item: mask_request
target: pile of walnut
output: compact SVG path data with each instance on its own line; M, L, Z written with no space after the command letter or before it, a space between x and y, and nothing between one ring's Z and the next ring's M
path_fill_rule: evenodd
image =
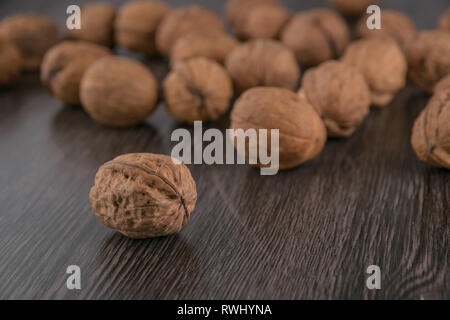
M47 18L37 14L19 14L0 20L0 86L12 86L22 71L41 70L41 82L53 95L65 104L82 106L93 119L106 126L125 127L143 123L158 105L160 85L148 67L134 59L115 56L113 49L119 47L149 59L159 55L168 58L171 70L162 84L163 97L168 111L180 122L215 121L227 113L233 98L237 98L230 116L232 129L265 128L280 129L280 169L290 169L316 157L322 150L328 137L350 137L369 115L370 106L386 108L408 81L433 96L415 123L412 135L412 146L419 159L431 165L450 169L450 9L442 15L435 30L419 32L409 17L398 11L382 10L382 30L369 30L366 26L366 8L378 0L329 0L336 10L323 8L294 13L287 9L277 0L228 0L223 12L234 35L227 33L225 24L219 15L198 5L173 8L160 1L131 1L119 8L104 3L88 4L82 8L82 30L69 30L62 41L55 24ZM128 236L138 238L163 236L176 232L187 222L196 200L195 183L185 165L175 165L168 157L150 154L131 154L118 157L99 168L90 196L95 213L102 222ZM348 16L356 21L353 31L347 22ZM301 67L309 68L302 79Z

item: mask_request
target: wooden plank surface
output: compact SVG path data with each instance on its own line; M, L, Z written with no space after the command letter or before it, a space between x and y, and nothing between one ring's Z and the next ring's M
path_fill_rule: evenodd
M143 126L127 129L110 129L96 124L79 108L64 107L41 87L37 74L25 74L14 89L0 91L0 299L7 299L361 299L450 299L449 253L450 209L449 171L432 168L419 162L415 157L409 143L413 121L426 104L428 97L413 88L404 88L386 110L374 110L353 136L346 140L330 140L318 158L298 168L270 177L260 176L258 170L245 166L190 166L198 188L198 202L189 222L178 235L150 240L130 240L103 226L92 214L88 198L96 170L103 163L120 154L131 152L171 153L170 133L179 126L168 114L162 104ZM408 12L420 28L433 28L438 16L448 4L446 0L422 1L386 1L384 5ZM23 11L40 11L58 21L62 27L65 20L65 9L72 1L5 1L0 2L0 17ZM70 291L66 288L66 267L73 264L80 265L82 273L82 289ZM381 266L382 290L371 291L366 288L366 268L373 264ZM292 1L284 1L292 10L299 10L327 4L323 1ZM197 2L220 12L223 1L167 1L175 5ZM168 70L163 60L148 63L161 80ZM225 129L229 123L226 117L210 126Z

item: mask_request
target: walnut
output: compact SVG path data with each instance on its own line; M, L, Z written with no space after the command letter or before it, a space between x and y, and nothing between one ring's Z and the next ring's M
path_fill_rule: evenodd
M360 125L369 112L370 102L371 98L369 89L362 74L355 68L338 61L328 61L306 72L302 82L302 88L300 92L316 110L323 120L328 131L328 135L332 137L347 137L352 135L358 125Z
M390 103L398 91L404 87L406 82L407 65L405 57L401 49L397 43L390 38L375 37L354 41L347 49L342 58L342 61L357 68L364 76L371 91L371 100L373 105L379 107L384 107Z
M438 25L439 29L443 30L444 31L450 31L450 7L449 7L439 20Z
M17 47L21 53L22 57L22 64L24 69L28 71L38 70L45 52L59 40L58 30L55 24L47 18L37 14L18 14L5 18L0 24L0 36L9 41Z
M409 66L409 70L408 74L409 80L421 89L429 93L433 93L434 87L439 80L448 74L450 74L450 32L429 31L425 31L419 33L407 43L405 47L406 55Z
M164 92L166 105L171 114L180 122L192 123L197 120L208 121L212 121L217 119L227 111L233 94L232 81L224 68L217 63L209 59L202 57L197 57L176 64L174 69L167 77L164 82Z
M192 32L210 30L225 31L225 27L220 17L216 14L198 5L190 5L174 10L164 18L157 30L156 37L156 45L159 51L163 54L168 55L176 41L182 37Z
M420 160L433 166L450 169L450 89L436 92L425 109L420 114L414 124L411 141L413 149Z
M155 1L134 1L126 4L119 10L115 25L115 36L117 44L134 52L141 53L148 56L152 56L157 54L156 43L155 45L156 30L164 18L170 13L171 9L169 6L161 2Z
M80 95L82 104L87 113L94 119L105 125L122 127L135 125L144 122L147 117L155 108L158 98L158 84L155 78L152 74L145 66L138 62L127 58L110 56L102 58L98 60L89 67L82 78L80 89Z
M333 7L343 14L351 17L358 16L364 13L370 5L376 5L381 1L379 0L329 0L329 1Z
M41 81L49 90L52 94L66 104L72 105L76 105L80 104L79 89L80 83L84 73L92 63L100 58L112 54L106 47L83 41L64 41L48 50L43 59L41 67Z
M17 79L20 74L22 67L22 59L21 54L17 47L7 41L0 38L0 87L9 86Z
M444 90L450 89L450 74L441 79L436 85L434 89L434 92L438 92Z
M282 42L294 51L300 64L307 66L312 66L317 65L327 60L335 59L341 56L350 41L350 32L347 23L337 14L331 10L323 9L313 9L298 14L292 18L285 28L281 36Z
M253 88L247 91L236 101L231 114L231 129L242 129L245 131L249 129L268 129L279 129L279 160L280 170L292 168L312 159L320 153L324 146L326 139L326 129L322 121L313 108L307 101L296 94L286 89L270 87L262 87L258 88ZM268 150L270 154L276 150Z
M202 31L191 33L177 40L171 52L170 58L172 67L176 62L185 60L194 57L198 57L200 56L212 59L221 64L224 64L226 58L231 51L238 45L238 41L225 33L217 31Z
M229 0L226 5L225 11L227 18L230 23L233 30L237 37L244 40L263 38L277 38L283 28L290 18L291 16L290 12L281 6L277 0Z
M294 55L289 49L279 42L272 40L252 40L237 47L230 53L226 61L226 67L234 82L236 90L240 93L252 87L261 86L268 86L281 87L292 90L297 88L300 76L300 70Z
M116 11L115 7L108 3L94 3L82 7L81 12L81 29L73 29L68 31L68 39L88 41L96 44L108 47L113 47L113 42L114 20L116 15Z
M197 196L195 183L188 168L183 164L175 164L169 156L147 153L135 153L122 155L102 165L95 176L95 183L90 192L90 200L94 213L99 220L108 227L114 229L128 237L140 239L164 236L178 232L187 222L195 207Z

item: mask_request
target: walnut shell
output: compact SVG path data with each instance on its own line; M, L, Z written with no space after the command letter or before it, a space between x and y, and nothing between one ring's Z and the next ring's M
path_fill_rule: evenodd
M450 6L441 17L439 20L438 24L438 28L444 31L450 31Z
M195 206L197 196L195 183L188 168L183 164L175 164L169 156L147 153L124 154L102 165L97 172L94 185L90 191L90 200L94 213L99 220L108 227L114 229L128 237L140 239L164 236L178 232L187 222Z
M406 44L405 47L406 55L409 66L409 70L408 74L409 80L421 89L429 93L433 93L434 87L439 80L448 74L450 74L450 32L429 31L425 31L419 33Z
M225 32L225 27L221 19L217 14L198 5L190 5L174 10L164 18L157 30L156 37L156 45L160 53L167 55L170 54L172 48L177 40L186 35L193 32L209 30L221 31Z
M242 21L254 7L261 5L272 5L276 6L280 5L280 0L228 0L225 5L225 15L227 20L232 27L238 25L242 23Z
M450 89L437 91L430 101L427 106L420 114L414 124L411 141L413 149L420 160L433 166L450 169Z
M59 40L58 30L55 24L49 19L43 16L36 14L18 14L7 17L0 22L0 37L1 37L15 45L21 53L22 57L22 64L24 69L28 71L38 70L45 52Z
M93 63L86 71L81 81L80 92L81 101L84 108L91 117L104 125L121 127L126 126L132 126L144 122L150 113L155 109L158 98L158 84L154 76L145 66L138 62L127 58L110 56L102 58Z
M282 32L281 39L284 44L293 50L300 64L307 66L312 66L317 65L327 60L339 58L342 54L350 41L350 32L347 23L339 15L332 11L327 9L313 9L298 14L291 19Z
M370 91L363 76L356 68L337 61L329 61L307 71L302 81L302 87L300 94L304 96L322 118L327 129L329 137L347 137L353 134L357 126L359 126L368 114L371 100Z
M212 121L217 119L227 111L233 94L232 82L224 67L212 60L202 57L197 57L176 64L174 69L167 77L164 82L164 90L166 106L172 115L180 122L192 123L197 120L208 121Z
M343 14L351 17L358 16L366 12L367 8L371 5L377 5L381 0L328 0L334 8Z
M68 38L74 40L81 40L108 47L112 47L113 45L114 22L116 14L116 10L114 6L108 3L95 3L91 4L87 4L81 8L81 29L68 30Z
M405 57L401 49L397 43L390 38L376 37L372 37L356 41L349 45L341 60L348 64L356 67L364 76L371 91L371 100L373 105L379 107L383 107L389 104L392 100L397 92L403 88L406 82L407 66Z
M20 52L18 48L9 42L4 40L0 38L0 87L6 86L10 86L19 76L21 72L22 66L22 57Z
M66 104L72 105L76 105L80 104L80 94L79 89L82 78L85 72L91 64L100 58L112 54L106 47L83 41L65 41L53 46L45 55L41 67L41 81L48 90L56 97Z
M224 64L227 57L232 50L239 44L237 40L223 32L213 31L203 31L191 33L179 39L175 44L170 54L171 65L174 66L177 62L186 60L195 57L205 57L213 60L221 64Z
M436 93L443 90L450 90L450 74L441 79L436 85L434 89L435 94Z
M236 90L240 93L252 87L261 86L265 86L282 87L293 91L297 88L300 76L300 70L294 55L291 51L281 43L273 40L252 40L237 47L230 53L226 61L226 67L234 82Z
M245 131L249 129L279 129L279 165L281 170L292 168L312 159L320 153L324 146L326 139L326 129L322 121L314 109L307 101L291 91L281 88L260 87L248 90L236 101L231 114L231 129L242 129ZM270 139L267 147L269 147L269 154L276 150L270 150ZM258 148L265 148L265 145L259 145ZM248 156L248 149L246 153Z
M119 10L115 25L115 36L117 44L131 51L141 53L148 56L152 56L158 53L156 47L155 39L157 29L165 17L170 13L171 9L168 5L158 1L133 1L126 4Z

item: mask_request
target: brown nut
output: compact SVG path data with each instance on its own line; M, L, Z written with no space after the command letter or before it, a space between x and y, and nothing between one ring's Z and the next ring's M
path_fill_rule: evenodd
M322 118L327 129L329 137L347 137L353 134L357 126L359 126L367 115L369 111L371 98L369 89L362 74L355 68L338 61L329 61L307 71L302 81L302 88L300 92L315 109Z
M307 66L312 66L317 65L327 60L339 58L342 54L350 41L350 32L346 22L337 14L331 10L323 9L314 9L300 13L293 17L282 32L281 39L283 43L294 51L300 64Z
M85 72L91 64L100 58L111 54L110 50L103 46L92 43L81 41L65 41L54 46L45 54L41 67L41 81L48 90L56 97L66 104L72 105L76 105L80 104L80 98L79 89L81 80Z
M438 28L444 31L449 31L450 33L450 6L441 17L439 20L438 24Z
M364 13L370 5L376 5L381 1L379 0L329 0L329 1L334 8L343 14L351 17L358 16Z
M94 3L83 6L81 10L81 29L68 30L68 38L74 40L81 40L90 42L107 47L113 47L113 41L114 21L116 14L116 10L114 6L108 3Z
M169 156L147 153L123 154L102 165L97 172L94 185L91 189L89 198L94 212L97 218L108 227L114 229L128 237L138 239L159 237L169 235L178 232L187 222L195 207L197 196L195 183L188 168L183 164L175 164Z
M252 40L237 47L230 53L226 61L226 67L234 82L236 90L240 93L252 87L261 86L265 86L282 87L293 91L297 88L300 76L300 70L294 55L289 49L279 42L272 40Z
M450 74L441 79L436 85L434 89L435 94L436 93L443 90L450 90Z
M221 19L217 14L206 9L198 5L190 5L171 11L163 20L157 30L156 37L156 45L160 53L167 55L170 54L172 47L178 39L193 32L210 30L221 31L225 32L225 27Z
M132 126L144 122L150 113L155 109L158 98L158 84L155 78L152 74L145 66L138 62L127 58L110 56L102 58L98 60L89 67L82 78L80 89L80 95L82 104L87 113L94 119L105 125L112 126Z
M205 57L213 60L221 64L224 64L227 57L232 50L239 44L237 40L223 32L213 31L203 31L191 33L177 40L171 52L170 58L171 64L173 67L177 62L186 60L195 57Z
M164 82L164 92L166 105L171 114L180 122L192 123L197 120L206 121L212 121L217 119L227 111L233 94L232 81L224 68L216 62L203 57L197 57L176 64L174 69L167 77Z
M248 90L236 101L231 114L231 129L242 129L245 131L249 129L267 129L279 129L279 165L281 170L292 168L312 159L320 153L324 146L326 139L326 129L322 121L313 108L307 101L291 91L281 88L274 88L261 87ZM268 154L275 150L268 150ZM258 145L260 149L264 145ZM248 156L248 149L246 153Z
M410 81L422 90L431 94L434 90L434 87L439 80L448 74L450 74L450 32L428 31L417 33L417 36L408 41L405 47L406 55L409 66L408 77Z
M390 38L375 37L354 41L347 49L342 58L342 61L357 68L363 75L371 91L371 100L373 105L379 107L383 107L389 104L394 97L396 93L404 87L406 82L407 65L405 57L401 49L397 43Z
M6 18L0 22L0 37L2 37L16 46L22 54L22 64L24 69L28 71L38 70L45 52L59 40L58 30L55 24L47 18L37 14L18 14Z
M450 169L450 89L436 92L425 109L421 112L414 125L411 140L412 146L417 156L420 160L433 166Z
M119 10L115 25L115 36L117 44L131 51L141 53L148 56L152 56L157 53L156 44L155 45L156 30L164 18L166 16L170 13L171 9L168 5L158 1L133 1L126 4Z
M0 38L0 87L9 86L17 79L20 74L22 67L22 59L21 54L17 47L7 41Z

